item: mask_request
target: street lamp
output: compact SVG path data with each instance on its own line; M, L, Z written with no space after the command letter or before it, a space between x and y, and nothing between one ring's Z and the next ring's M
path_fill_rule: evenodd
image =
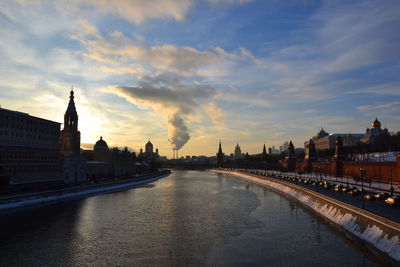
M319 177L319 179L318 186L321 181L322 183L322 172L320 172Z
M390 189L390 193L391 197L393 197L394 187L393 189L392 176L392 167L390 170L390 185L391 185Z
M362 168L360 168L360 172L361 184L361 208L364 209L364 192L363 185L364 177L366 173L366 169Z

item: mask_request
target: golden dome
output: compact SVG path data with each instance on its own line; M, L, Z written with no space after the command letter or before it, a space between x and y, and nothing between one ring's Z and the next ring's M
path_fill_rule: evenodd
M372 125L373 128L380 128L381 126L381 124L377 119L376 117L375 121L373 121L371 125Z

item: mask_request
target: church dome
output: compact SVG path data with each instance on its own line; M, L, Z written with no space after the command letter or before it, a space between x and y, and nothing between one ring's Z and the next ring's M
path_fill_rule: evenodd
M145 146L145 152L148 153L153 153L153 144L149 141L148 141Z
M148 141L145 146L148 147L153 147L153 144L149 141Z
M95 151L100 150L107 150L109 149L107 144L102 138L101 136L100 139L101 140L99 140L95 143L94 148Z
M380 128L381 127L381 123L379 122L377 118L376 117L375 121L372 122L372 127L375 128Z

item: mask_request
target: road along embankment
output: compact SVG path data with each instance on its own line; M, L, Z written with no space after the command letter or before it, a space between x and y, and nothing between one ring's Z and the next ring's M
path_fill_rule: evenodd
M283 181L258 175L234 171L215 170L215 171L228 173L262 186L270 188L293 198L315 211L316 213L325 218L332 224L336 226L353 236L365 242L370 248L372 247L389 256L400 264L400 224L394 222L367 211L326 196L303 187Z
M59 190L55 190L31 194L24 196L20 196L4 198L1 200L0 207L0 211L8 210L18 208L35 205L37 205L69 199L82 197L115 191L118 191L153 182L162 178L169 176L171 172L169 171L165 171L145 176L140 178L110 182L102 184L98 184L81 186L77 186L73 188L68 188Z

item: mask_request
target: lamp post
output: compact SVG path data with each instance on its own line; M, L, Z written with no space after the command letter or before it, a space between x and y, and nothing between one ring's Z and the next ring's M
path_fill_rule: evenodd
M320 172L319 178L319 182L318 184L319 186L322 181L322 172Z
M391 197L393 197L394 187L393 189L392 176L392 169L391 167L390 174L390 185L391 185L390 189L390 193Z
M366 169L362 168L360 168L360 172L361 184L361 208L364 209L364 192L363 185L364 177L366 173Z

